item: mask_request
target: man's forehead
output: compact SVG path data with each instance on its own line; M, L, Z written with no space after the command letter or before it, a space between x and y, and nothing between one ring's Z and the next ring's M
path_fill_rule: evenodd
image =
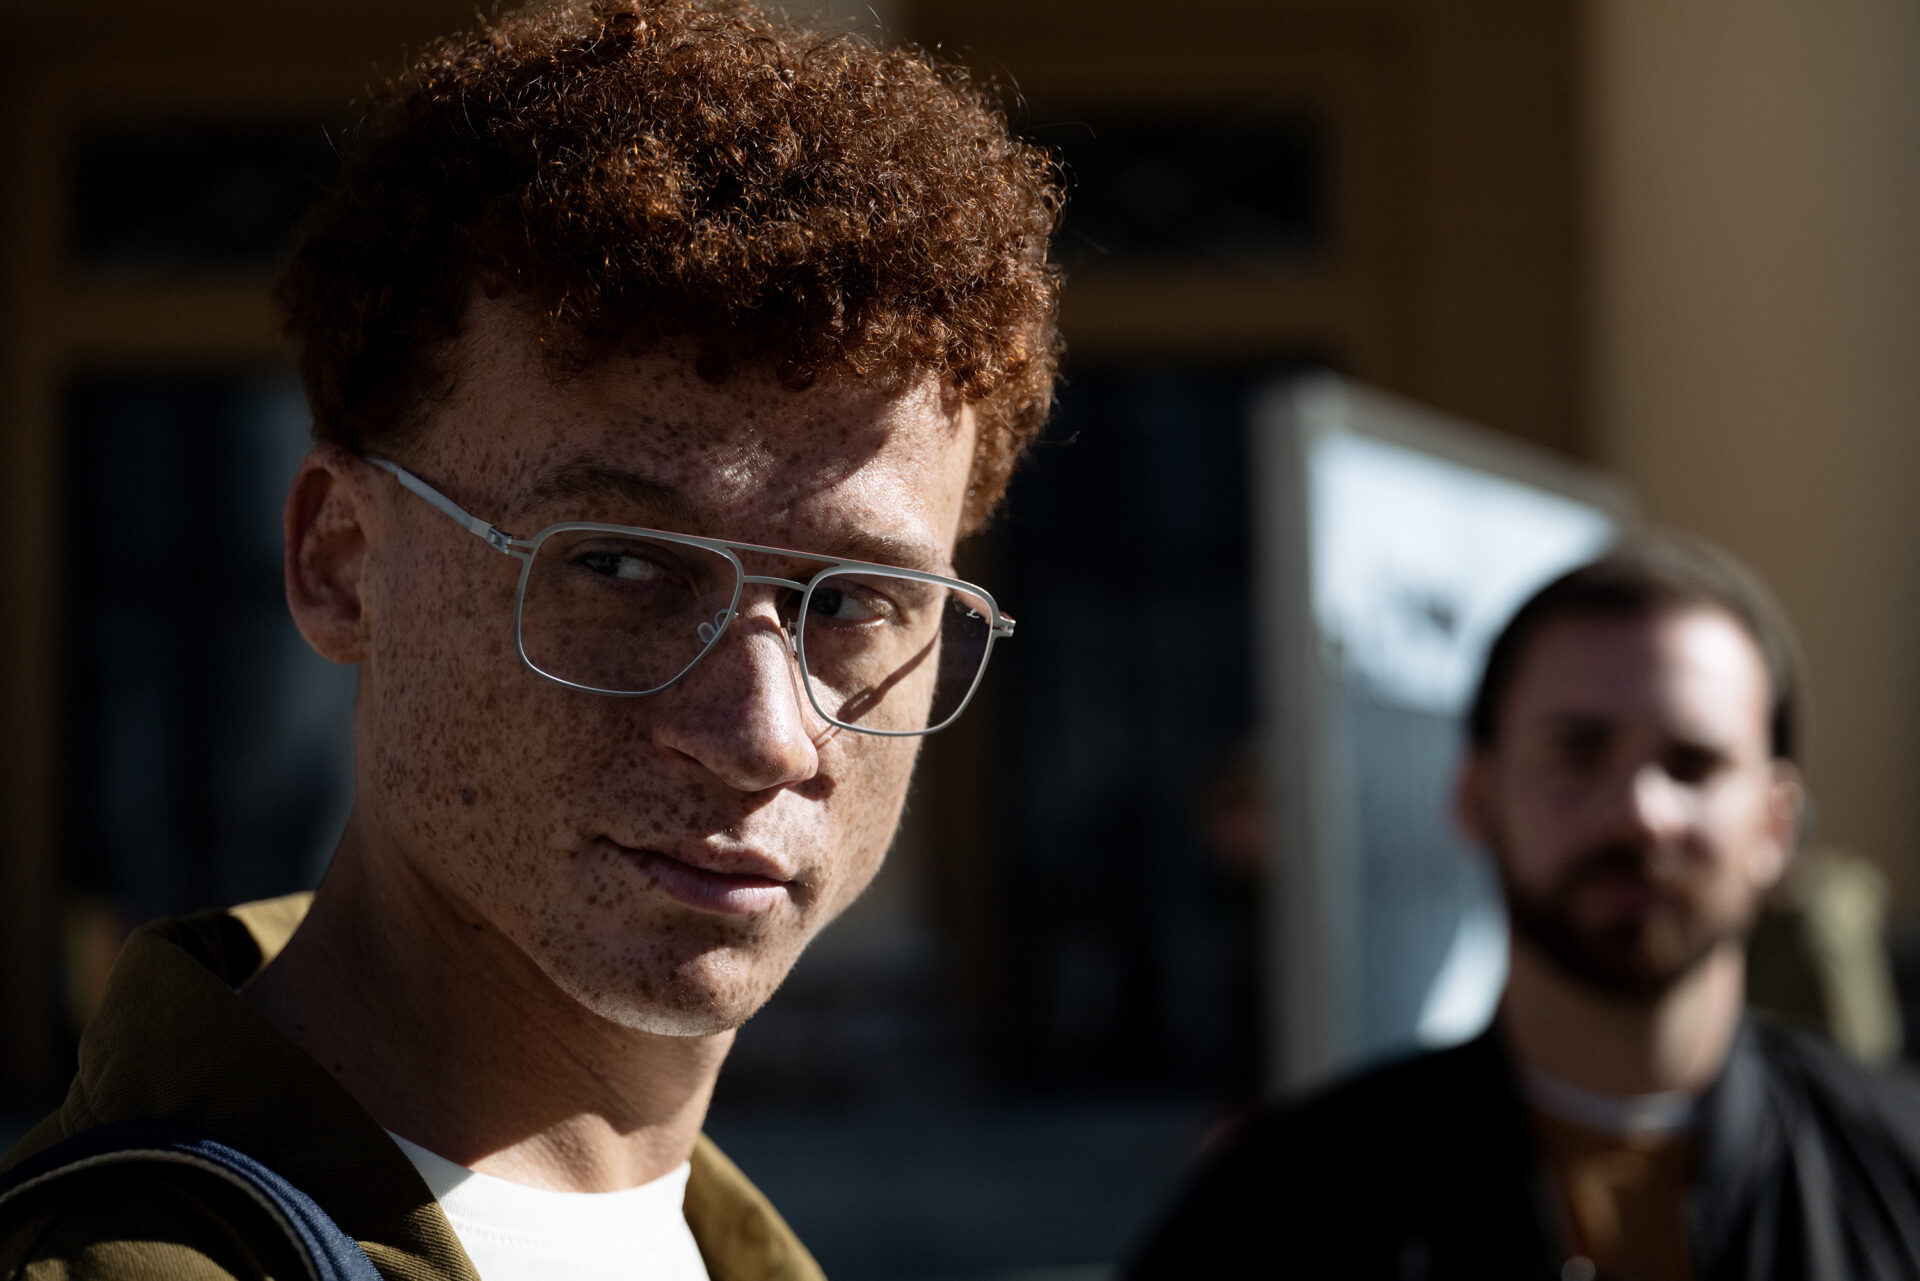
M1767 675L1757 644L1735 618L1718 609L1702 607L1635 615L1570 616L1548 622L1531 641L1515 682L1513 703L1522 718L1547 727L1647 718L1684 721L1699 728L1752 716L1763 723L1767 708Z
M640 450L659 464L682 460L688 465L737 471L826 464L844 466L847 457L874 453L901 430L925 432L927 397L916 386L898 391L826 383L803 390L788 389L763 369L743 369L711 382L673 350L655 350L611 359L557 377L542 368L506 363L474 370L460 380L460 414L497 417L502 432L522 445L522 456L552 460L589 447L606 456Z
M971 411L951 398L933 375L865 383L826 377L799 391L784 385L772 369L743 364L717 379L704 376L694 343L667 339L555 376L540 356L540 325L505 303L480 300L459 343L452 392L428 411L440 463L498 520L528 527L565 519L631 524L933 570L949 565L972 467L975 437Z

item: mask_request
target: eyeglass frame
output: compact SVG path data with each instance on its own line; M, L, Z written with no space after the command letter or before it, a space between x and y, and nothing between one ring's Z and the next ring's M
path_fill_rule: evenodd
M362 460L391 474L405 488L494 549L522 562L513 614L516 651L527 670L560 686L607 697L628 698L655 695L675 685L716 648L737 614L740 596L747 585L758 584L800 590L801 598L792 620L780 622L789 650L799 665L802 687L812 708L831 726L880 737L920 737L951 726L966 709L984 677L996 641L1013 636L1016 620L1002 611L990 593L977 585L957 578L873 562L840 559L816 553L639 527L595 522L560 522L547 526L528 539L520 539L475 516L395 461L365 454ZM523 607L532 567L541 544L553 534L576 531L635 535L709 551L726 559L735 569L735 588L721 622L700 651L671 679L651 689L639 691L609 690L568 680L540 668L526 653L523 630ZM917 730L880 730L847 723L828 713L819 703L804 653L804 618L814 590L822 580L848 570L869 570L961 590L983 601L991 611L986 644L971 685L950 714L938 724ZM806 582L773 576L748 574L736 551L829 562Z

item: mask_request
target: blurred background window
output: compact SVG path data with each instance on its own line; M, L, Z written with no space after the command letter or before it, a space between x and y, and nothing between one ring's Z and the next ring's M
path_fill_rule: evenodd
M338 166L330 133L308 118L282 122L171 119L85 125L73 140L71 253L76 266L92 270L181 272L273 268L288 246L291 228Z
M1243 372L1075 367L1049 437L1012 492L1000 535L1009 597L1023 602L1021 641L1035 640L1005 683L998 786L1004 815L998 851L1007 953L1001 1060L1013 1081L1054 1089L1176 1087L1201 1095L1255 1088L1257 1073L1247 1039L1256 1013L1240 979L1253 965L1253 941L1236 906L1252 873L1210 847L1205 812L1210 784L1238 760L1256 727L1247 458L1248 407L1259 380Z
M350 714L355 673L316 656L292 626L281 585L281 498L309 445L307 409L296 382L284 372L222 375L91 375L76 379L69 393L68 529L64 540L67 676L67 824L62 878L70 897L70 949L91 959L83 972L69 972L69 1002L84 1011L98 994L98 951L141 920L264 897L317 882L352 800Z
M1056 152L1071 179L1071 190L1057 257L1070 274L1108 258L1173 266L1183 260L1212 261L1251 271L1281 270L1308 260L1325 249L1328 235L1326 136L1320 121L1308 110L1197 110L1174 108L1150 114L1099 116L1059 123L1035 121L1030 136Z

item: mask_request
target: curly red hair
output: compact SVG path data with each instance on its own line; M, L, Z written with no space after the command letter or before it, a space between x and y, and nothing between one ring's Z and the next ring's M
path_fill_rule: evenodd
M696 341L702 373L718 380L739 360L765 364L795 390L827 375L866 380L934 373L976 408L980 430L965 520L969 529L983 521L1049 409L1061 346L1055 321L1059 280L1046 255L1062 202L1055 166L1044 152L1013 137L985 90L921 55L791 28L738 0L580 0L511 13L479 33L436 43L369 105L337 183L311 213L277 290L321 439L359 451L403 438L449 372L443 365L476 292L507 299L544 322L549 373L562 379L628 345L681 336Z

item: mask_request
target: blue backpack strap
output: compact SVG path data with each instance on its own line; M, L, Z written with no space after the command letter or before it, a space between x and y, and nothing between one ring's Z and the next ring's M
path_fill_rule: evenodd
M247 1195L276 1224L306 1263L313 1281L382 1281L378 1272L355 1240L342 1231L313 1200L278 1173L247 1154L191 1126L161 1121L128 1121L96 1127L53 1145L0 1175L0 1213L20 1197L56 1181L108 1167L136 1164L191 1169L218 1177Z

